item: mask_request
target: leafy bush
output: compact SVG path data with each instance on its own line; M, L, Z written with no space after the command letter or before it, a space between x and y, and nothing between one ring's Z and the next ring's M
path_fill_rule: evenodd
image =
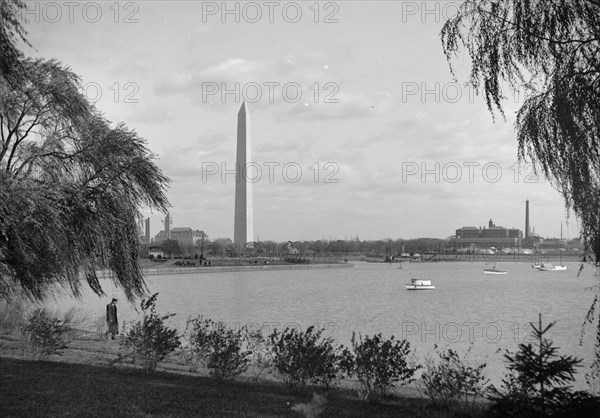
M15 301L0 301L0 334L9 334L22 328L25 321L27 306L24 302L19 300Z
M167 314L160 317L155 310L155 304L158 293L154 293L149 299L143 299L141 303L141 308L143 312L143 320L134 322L129 330L122 332L126 335L121 341L121 348L128 352L132 357L134 361L140 360L146 372L151 373L155 371L157 364L165 359L167 355L180 346L180 338L176 329L169 328L165 325L165 321L176 314Z
M506 353L505 358L508 363L509 372L502 381L502 391L490 385L490 399L493 403L491 410L496 416L511 417L566 416L591 416L590 412L593 408L597 414L600 409L598 401L585 392L580 391L574 392L568 384L574 382L575 367L580 365L581 360L570 356L558 356L558 349L552 342L544 338L544 334L556 323L552 322L543 329L540 315L538 326L530 322L533 336L538 340L537 348L530 344L520 344L517 354Z
M251 351L242 350L244 341L242 330L235 331L227 328L223 322L216 322L209 319L204 319L200 316L192 320L188 320L188 325L192 327L190 337L191 354L195 355L197 359L202 361L209 370L209 375L220 380L226 380L234 378L244 372L248 367Z
M184 342L181 344L181 348L178 352L179 363L188 367L188 371L196 373L202 361L202 354L193 342L194 338L194 325L197 321L188 317L183 337Z
M410 350L410 343L405 340L399 341L394 339L394 336L386 340L379 333L370 338L367 334L364 339L360 335L358 342L353 332L352 339L352 352L347 349L344 349L342 367L350 377L357 376L360 387L358 394L360 398L375 402L388 394L396 382L410 383L415 373L421 366L415 364L409 360Z
M252 331L246 329L244 337L246 342L246 346L250 353L250 367L252 375L254 381L257 381L266 370L273 366L273 362L269 352L268 341L263 335L260 329Z
M46 360L53 355L62 355L62 351L67 347L63 339L63 335L65 328L59 319L50 316L45 310L40 308L35 310L28 318L22 329L23 340L26 347L30 350L33 357L38 360Z
M293 328L286 328L281 334L276 328L269 337L269 344L273 359L273 365L280 374L287 385L294 391L303 391L307 384L311 383L327 389L341 377L341 358L340 349L333 348L333 341L331 337L323 338L322 333L324 329L315 330L311 325L304 333Z
M469 358L471 347L462 359L455 350L450 349L440 350L436 344L434 348L439 360L437 364L430 355L425 361L425 370L422 375L421 387L426 395L431 398L434 404L443 409L452 410L458 408L461 401L467 406L473 406L476 399L484 395L486 386L490 380L485 377L484 371L486 367L485 363L472 365Z
M196 373L198 370L201 360L199 353L193 348L191 344L184 342L176 353L176 358L179 365L187 366L189 372Z

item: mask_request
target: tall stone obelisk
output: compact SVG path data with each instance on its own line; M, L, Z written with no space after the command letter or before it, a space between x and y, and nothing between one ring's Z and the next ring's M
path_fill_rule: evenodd
M235 198L234 241L240 250L249 242L254 241L253 230L252 183L248 181L247 167L247 163L251 162L250 114L244 101L238 113L237 136L236 179Z

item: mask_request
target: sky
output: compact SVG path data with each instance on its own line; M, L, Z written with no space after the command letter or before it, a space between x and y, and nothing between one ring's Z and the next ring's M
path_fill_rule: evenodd
M503 105L507 119L488 113L484 99L468 86L469 57L464 53L454 58L456 81L444 56L439 34L445 20L452 15L458 3L450 1L287 1L229 2L184 1L26 2L27 36L34 49L22 45L26 55L60 60L82 78L82 90L113 123L124 122L145 138L159 168L172 180L167 193L173 226L204 230L210 238L233 237L237 113L244 99L250 112L254 224L254 240L383 239L431 237L446 238L463 226L486 226L490 218L496 225L524 229L526 198L530 201L531 224L542 237L558 237L563 222L565 238L578 237L577 219L567 216L561 195L526 161L519 162L514 124L516 112L524 98L507 90ZM163 229L162 214L142 208L143 216L151 218L151 236Z

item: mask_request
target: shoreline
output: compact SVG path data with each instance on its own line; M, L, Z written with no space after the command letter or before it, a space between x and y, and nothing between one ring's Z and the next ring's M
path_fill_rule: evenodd
M307 270L327 269L350 268L356 267L355 263L382 264L434 264L447 263L451 264L458 263L503 263L526 264L532 263L536 260L528 259L499 259L495 260L482 258L476 259L459 258L458 259L404 262L393 261L392 263L378 260L352 260L346 263L295 264L252 265L243 265L200 267L170 267L142 268L143 276L151 276L177 274L208 273L217 273L240 272L263 271ZM105 269L96 272L99 278L111 278L113 273ZM566 258L563 262L582 264L580 259ZM550 261L553 265L559 263Z
M548 259L539 259L529 256L518 258L507 256L494 258L491 256L486 257L482 256L473 257L461 256L456 257L448 255L445 259L437 259L418 261L392 261L391 264L424 264L447 263L479 262L496 263L533 263L538 261L542 261L546 263L551 263L555 265L560 265L560 259L545 261ZM359 260L350 260L350 262L363 262L371 264L390 264L390 261L376 260L363 259ZM563 258L563 263L581 262L581 258L571 257L569 258Z
M333 269L336 268L353 268L356 266L351 263L339 263L334 264L301 264L279 265L227 266L201 267L171 267L143 268L143 275L148 276L174 274L207 273L245 272L252 271L270 271L293 270ZM107 278L111 277L111 272L103 270L97 272L99 278Z
M134 363L124 358L120 358L121 351L120 347L121 335L117 336L116 340L107 340L103 333L84 330L72 329L66 335L67 346L63 351L62 355L55 355L46 361L65 365L72 364L87 365L109 369L116 368L127 370L143 370L139 362ZM189 370L177 353L171 353L167 358L158 364L156 371L175 374L181 376L191 376L209 378L209 370L201 365L195 372ZM279 377L272 366L261 370L251 366L244 372L233 380L256 385L267 383L284 387L285 383ZM12 333L0 335L0 359L11 359L27 361L35 361L26 354L18 334ZM392 393L397 396L413 398L423 398L417 381L402 385L395 385ZM345 377L339 380L336 387L343 390L355 390L358 386L358 379Z

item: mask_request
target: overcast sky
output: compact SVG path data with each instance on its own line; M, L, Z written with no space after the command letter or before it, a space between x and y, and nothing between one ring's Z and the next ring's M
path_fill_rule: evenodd
M454 82L443 54L439 35L444 19L453 12L455 2L347 1L325 2L229 2L225 11L220 1L58 2L28 2L28 38L36 50L24 47L27 55L58 59L82 77L86 93L111 122L123 121L147 140L161 170L173 180L168 192L174 227L188 226L206 231L210 238L233 237L236 133L237 113L245 97L251 116L252 160L261 171L253 170L255 240L367 239L432 237L445 238L462 226L485 226L491 217L497 225L524 229L525 199L530 199L531 223L542 236L558 236L566 215L560 194L522 162L519 173L513 116L523 98L507 92L506 121L498 114L494 123L483 99L466 86L469 63L466 55L455 59L459 84ZM161 214L145 212L151 219L152 237L162 229ZM572 217L564 236L577 237L578 225Z

